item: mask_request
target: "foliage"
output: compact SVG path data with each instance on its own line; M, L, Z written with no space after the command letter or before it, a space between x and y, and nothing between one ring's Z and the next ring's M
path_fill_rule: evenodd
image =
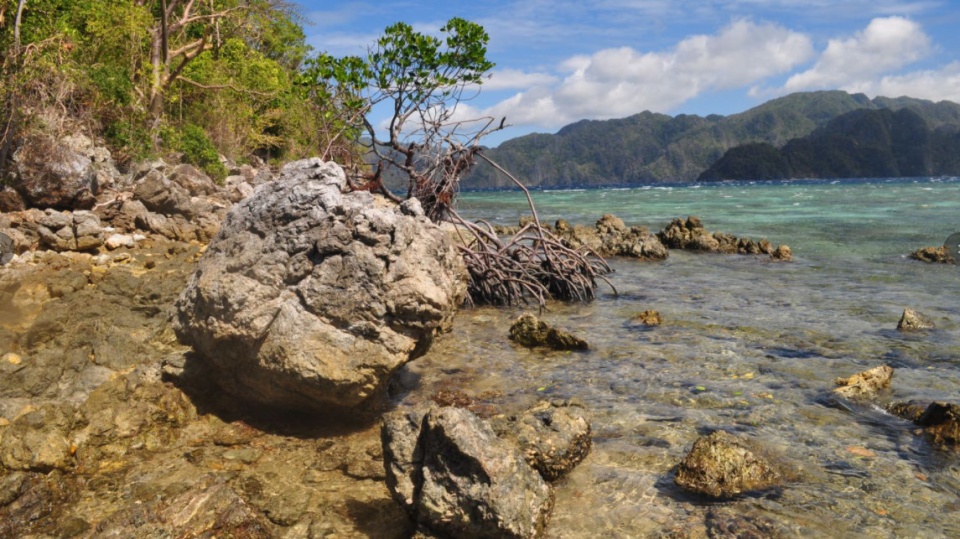
M309 51L297 14L282 0L137 0L100 0L92 3L69 0L0 0L0 59L2 66L0 93L4 107L3 147L8 149L23 130L78 131L105 139L119 162L179 149L166 144L161 134L189 126L199 127L218 153L239 161L253 154L268 158L296 158L314 154L324 142L319 126L319 109L311 106L295 83ZM20 47L15 47L14 12L21 1L24 7L19 36ZM219 167L219 159L210 161L212 167ZM0 168L7 162L0 154Z
M515 304L533 299L543 307L547 299L592 300L597 282L610 268L596 254L567 248L545 230L538 220L504 243L486 225L464 221L455 211L460 180L473 166L477 156L485 160L480 142L485 135L503 128L504 123L495 124L493 118L463 119L456 117L457 106L482 84L485 74L494 66L486 57L487 34L481 26L456 17L441 28L444 38L421 34L403 22L390 26L365 57L336 58L322 54L310 63L300 84L316 104L335 103L324 117L327 140L356 140L374 159L374 171L367 174L355 160L351 180L354 189L378 190L399 203L384 183L384 176L392 171L407 178L407 197L416 197L432 221L454 221L462 240L459 246L470 275L468 288L472 301L499 304ZM369 114L382 104L392 111L384 135L374 125ZM527 192L531 212L537 214Z
M183 160L200 168L217 183L222 184L227 174L227 170L220 161L218 152L202 128L196 125L190 124L182 127L179 131L170 133L169 138L172 146L183 153Z
M394 169L409 179L407 196L417 196L432 219L440 219L452 207L461 176L471 168L482 137L503 126L494 127L492 117L463 121L455 117L457 106L466 98L465 93L477 88L493 65L486 57L487 33L480 25L458 18L452 18L442 27L443 39L417 32L410 25L401 22L390 26L365 57L350 56L341 58L321 55L306 70L304 83L312 89L311 97L318 102L335 102L335 113L325 118L330 138L355 138L376 158L375 171L363 176L359 167L354 172L354 186L379 190L393 197L383 182L383 175ZM384 135L375 127L368 116L381 103L393 110Z

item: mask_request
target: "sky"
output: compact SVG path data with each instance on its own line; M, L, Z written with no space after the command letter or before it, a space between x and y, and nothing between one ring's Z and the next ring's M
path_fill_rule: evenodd
M792 92L837 89L874 96L903 96L960 102L960 0L703 0L473 0L391 0L365 1L296 0L305 19L305 31L312 48L338 56L365 54L387 26L402 20L425 34L440 35L439 28L451 17L460 17L483 25L490 37L486 57L497 65L478 91L457 111L465 117L505 117L508 128L484 140L489 146L532 132L553 133L563 126L584 119L622 118L648 110L664 114L731 115Z

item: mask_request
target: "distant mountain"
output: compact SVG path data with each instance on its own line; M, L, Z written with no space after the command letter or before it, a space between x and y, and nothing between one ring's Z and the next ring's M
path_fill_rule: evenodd
M919 176L960 175L960 127L946 123L942 117L927 121L912 105L895 111L891 109L862 109L840 115L807 136L792 140L779 149L767 143L751 143L732 148L697 179L703 181L730 179L756 180L800 178L915 177Z
M556 134L532 134L505 141L499 147L486 150L486 154L529 186L550 187L582 187L694 181L732 148L752 144L765 144L764 151L781 148L791 140L807 136L837 117L858 110L910 109L923 119L931 130L960 128L960 105L948 102L939 103L904 97L894 99L879 97L872 100L862 94L851 94L841 91L822 91L791 94L768 102L742 113L728 116L667 115L645 112L623 119L599 121L585 120L564 127ZM508 179L488 165L480 164L462 183L465 188L498 188L511 186Z

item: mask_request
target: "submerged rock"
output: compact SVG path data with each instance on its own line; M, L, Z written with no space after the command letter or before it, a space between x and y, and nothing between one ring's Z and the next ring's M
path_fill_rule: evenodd
M783 481L783 475L776 465L767 460L754 445L746 440L723 431L716 431L711 434L698 439L677 469L675 481L680 487L692 492L715 498L728 498L747 492L764 490L781 485Z
M933 321L921 313L907 307L903 312L902 316L896 328L901 331L910 331L935 329L935 325Z
M385 415L382 431L387 484L393 496L419 524L442 536L465 538L501 537L508 538L529 538L542 536L553 502L552 488L525 461L519 449L510 443L497 437L490 425L465 409L446 407L425 412L403 411Z
M910 258L924 262L931 263L954 263L954 261L950 251L946 246L941 246L937 247L923 247L911 253Z
M633 321L648 326L658 326L662 324L662 318L659 312L654 310L646 310L634 316Z
M268 539L275 537L268 522L257 510L245 501L221 478L213 474L206 474L187 490L166 499L160 498L119 511L97 524L96 537L125 537L146 539L156 537L226 537L238 539Z
M502 437L512 440L519 446L527 463L540 473L545 480L552 482L567 474L583 461L589 453L592 445L591 428L583 408L569 403L556 404L549 402L542 402L532 408L494 427Z
M234 206L205 253L176 306L175 330L184 343L191 344L211 369L218 385L238 398L277 407L324 412L352 409L382 394L393 371L426 351L437 334L448 328L466 292L464 263L445 233L424 216L415 198L399 206L378 204L370 192L340 193L345 186L345 175L337 165L310 158L285 165L277 181L260 187L255 195Z
M567 332L554 328L543 322L531 313L524 313L512 323L509 333L510 339L526 347L546 347L556 350L586 350L589 346L587 342Z
M960 450L960 405L954 403L940 402L933 402L927 403L912 401L904 403L894 403L886 408L890 413L909 420L922 427L924 432L934 445L945 449Z
M834 381L839 387L833 390L835 393L849 399L855 399L875 396L878 392L889 387L891 382L894 371L890 366L882 365L846 378L838 378Z

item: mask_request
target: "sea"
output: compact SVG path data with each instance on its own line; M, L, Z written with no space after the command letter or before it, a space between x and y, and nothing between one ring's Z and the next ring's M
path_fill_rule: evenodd
M532 195L542 221L591 225L607 212L656 232L678 217L699 216L707 229L791 246L792 262L772 262L768 257L672 251L662 263L612 258L611 287L601 283L596 300L586 303L552 303L541 313L534 304L504 308L476 307L459 312L453 329L428 354L406 367L419 384L402 399L410 405L435 397L439 391L459 391L493 413L511 414L544 399L582 404L591 417L593 448L586 460L556 486L556 502L547 536L554 538L633 537L697 537L709 530L710 536L923 538L960 537L960 454L934 448L913 424L883 411L888 403L913 400L960 400L960 265L919 263L907 256L918 247L941 245L960 228L960 178L942 178L710 183L594 190L533 191ZM676 467L698 437L720 429L748 438L789 472L782 487L723 501L710 501L681 490L673 483ZM511 321L526 310L589 341L588 352L557 352L519 347L506 338ZM529 212L523 192L462 192L458 209L464 217L512 225ZM834 396L835 381L882 364L895 369L891 388L864 402L851 402ZM905 308L915 309L934 321L936 330L902 333L895 328ZM632 321L637 313L650 309L660 312L664 324L648 328Z

